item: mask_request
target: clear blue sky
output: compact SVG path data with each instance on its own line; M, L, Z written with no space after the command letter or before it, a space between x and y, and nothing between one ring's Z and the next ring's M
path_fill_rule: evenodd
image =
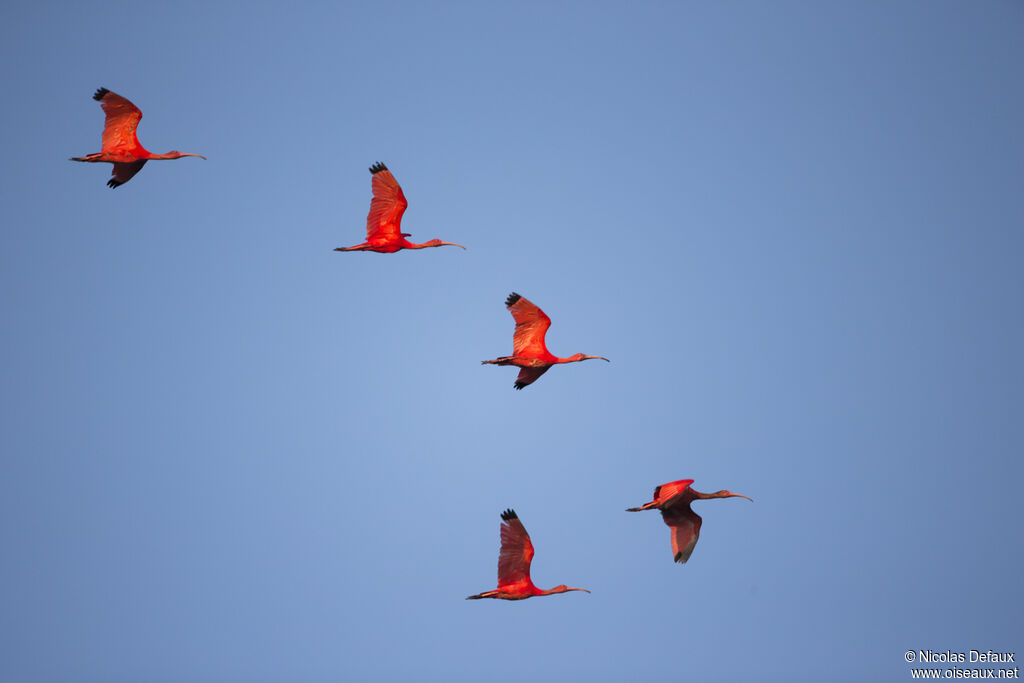
M989 2L388 3L5 3L0 10L0 70L3 74L0 443L0 679L7 681L618 681L681 677L704 681L908 680L907 649L1024 651L1020 481L1024 475L1024 192L1024 4ZM99 151L103 112L89 97L101 85L133 100L145 113L139 139L154 153L176 149L209 157L152 163L119 190L106 189L109 166L68 163L67 158ZM520 393L511 388L516 371L478 363L510 352L513 323L502 302L513 289L540 305L554 321L547 343L555 354L597 353L613 360L558 367ZM373 161L387 162L410 200L403 226L418 242L437 237L469 247L380 255L331 251L363 240ZM495 585L499 512L516 508L537 548L532 577L542 588L564 583L593 590L514 603L463 600ZM682 478L755 498L698 503L703 535L688 565L672 564L668 531L656 514L627 514L661 483Z

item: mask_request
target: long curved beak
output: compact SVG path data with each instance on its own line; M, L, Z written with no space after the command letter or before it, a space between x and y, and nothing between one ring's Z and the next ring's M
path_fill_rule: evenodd
M207 158L203 156L198 154L186 153L182 153L181 156L183 157L187 156L191 156L200 158L204 160Z
M440 245L455 246L465 249L463 250L467 249L462 245L455 243L451 243L442 241Z
M586 355L585 354L584 359L601 359L607 361L605 362L610 362L610 360L604 357L598 356L590 356Z
M583 588L578 588L568 587L567 590L571 590L587 592L588 594L592 592L587 589Z
M753 499L749 497L742 494L734 493L729 494L733 497L741 497L746 499L754 503Z

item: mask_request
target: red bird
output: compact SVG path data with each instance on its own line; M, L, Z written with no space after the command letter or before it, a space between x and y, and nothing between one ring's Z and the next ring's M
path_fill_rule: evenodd
M664 521L671 529L671 537L675 563L685 563L689 558L697 542L702 522L702 518L692 511L690 504L694 499L707 499L731 497L742 497L752 501L749 497L724 490L708 494L698 492L690 487L694 480L686 479L663 484L654 490L654 500L640 507L627 509L627 511L639 511L651 509L660 509Z
M501 514L503 522L500 528L501 546L498 564L498 589L469 596L465 599L491 598L509 600L521 600L536 596L550 595L570 591L582 591L590 593L587 589L569 587L565 585L560 585L548 590L538 589L532 582L530 576L530 566L535 553L529 535L513 510L509 509Z
M400 231L400 223L408 204L400 185L384 164L379 161L369 168L372 175L372 190L373 196L367 220L367 241L356 246L335 248L335 251L373 251L381 253L393 253L403 249L418 249L443 246L457 246L466 249L461 245L436 239L420 244L408 242L405 238L412 235Z
M607 358L578 353L566 358L559 358L549 352L545 344L545 335L551 324L550 318L538 307L513 291L505 302L516 323L513 339L513 355L492 360L482 361L482 364L513 365L521 368L514 386L517 391L535 381L554 365L592 359L601 359L610 362Z
M111 188L115 188L125 183L141 170L148 160L158 160L173 159L190 156L206 159L201 155L174 151L164 154L152 154L141 146L136 135L136 130L143 113L128 100L104 88L99 88L92 98L100 102L106 116L104 130L102 136L102 152L88 155L84 157L74 157L69 160L83 162L107 162L113 164L112 176L107 185Z

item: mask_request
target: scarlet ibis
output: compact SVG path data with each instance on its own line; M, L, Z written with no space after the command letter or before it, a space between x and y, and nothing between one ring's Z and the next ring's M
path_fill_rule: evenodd
M164 154L153 154L142 147L137 138L136 130L143 113L129 100L112 92L105 88L100 88L93 94L93 99L100 102L106 116L104 130L102 136L102 152L74 158L69 160L83 162L107 162L113 164L112 176L107 185L111 188L115 188L125 183L141 170L148 160L159 160L174 159L189 156L205 159L202 155L174 151Z
M497 589L469 596L465 599L491 598L509 600L521 600L536 596L550 595L570 591L582 591L590 593L587 589L560 585L548 590L541 590L532 583L530 576L530 566L535 552L529 535L513 510L509 509L501 514L502 523L500 528L501 546L498 564L498 584Z
M513 355L490 360L482 361L482 364L513 365L521 368L514 386L517 391L535 381L554 365L592 359L601 359L610 362L607 358L578 353L566 358L559 358L549 352L545 344L545 335L551 324L550 318L538 307L513 291L504 303L516 322L513 338Z
M713 493L701 493L691 488L692 478L667 483L657 487L654 492L654 500L640 507L627 509L627 511L639 511L653 509L660 509L664 521L671 529L671 537L675 563L685 563L692 553L697 542L702 522L702 518L692 511L690 504L693 500L732 497L742 497L752 501L748 496L723 490Z
M457 246L466 249L461 245L436 239L420 244L408 242L405 238L412 234L400 232L400 223L408 204L400 185L388 169L385 164L378 162L368 168L372 175L372 190L373 196L367 220L367 242L349 247L339 247L334 251L372 251L380 253L393 253L403 249L418 249L443 246Z

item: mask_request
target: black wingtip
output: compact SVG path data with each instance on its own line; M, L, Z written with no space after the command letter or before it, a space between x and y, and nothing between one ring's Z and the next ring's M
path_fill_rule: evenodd
M93 96L93 100L99 101L103 99L110 91L107 89L102 87L97 90Z
M503 521L510 521L514 519L518 519L517 515L514 510L510 508L500 514Z
M107 186L111 188L112 189L114 189L125 183L122 183L112 179L107 182Z
M682 554L683 553L677 553L675 556L674 561L677 563L683 563Z
M383 163L378 161L369 167L370 174L376 174L380 172L388 170L387 166Z
M515 382L513 387L517 390L522 390L526 385L525 383L521 382Z
M510 307L520 300L522 296L515 292L512 292L507 298L505 303L506 307Z

